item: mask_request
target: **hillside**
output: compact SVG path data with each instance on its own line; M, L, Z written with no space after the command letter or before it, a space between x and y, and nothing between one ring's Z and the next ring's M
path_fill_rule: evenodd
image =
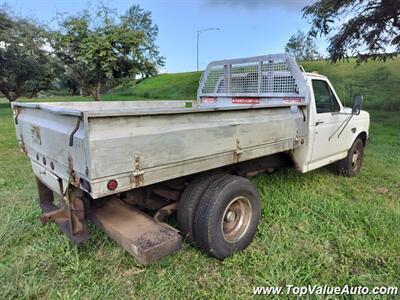
M133 87L126 89L119 88L105 95L104 99L109 100L113 100L117 97L120 99L134 98L163 99L174 99L178 100L185 99L195 99L199 80L202 72L188 72L184 73L163 74L141 81Z
M400 56L395 59L385 62L370 62L362 64L358 66L354 60L333 64L324 61L308 62L299 63L304 67L306 71L312 71L316 70L322 74L328 76L335 88L340 98L346 105L350 105L351 101L351 94L360 94L364 96L364 107L385 110L400 110Z
M329 77L333 84L341 99L346 105L350 105L351 101L351 94L362 94L364 97L364 107L385 110L400 110L400 57L386 62L369 62L357 66L354 60L332 64L325 61L303 62L299 62L307 72L316 71ZM135 86L125 90L118 89L104 96L104 100L145 98L154 99L195 99L201 72L190 72L186 73L164 74L148 79L142 81Z

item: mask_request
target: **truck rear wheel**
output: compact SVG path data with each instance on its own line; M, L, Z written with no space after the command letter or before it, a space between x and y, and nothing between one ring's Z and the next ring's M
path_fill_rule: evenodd
M195 213L200 199L210 184L219 178L228 175L221 173L217 174L203 174L193 179L186 188L182 194L178 204L177 217L178 228L181 232L183 237L190 242L195 245L196 241L194 235L194 221Z
M228 175L230 176L220 177L211 184L204 193L198 204L195 219L194 228L197 244L208 253L222 260L236 252L245 249L251 242L256 232L260 217L261 209L261 203L259 195L255 186L247 179L238 176Z
M348 152L348 153L347 157L342 160L341 159L338 163L338 170L339 174L344 175L342 176L352 177L357 175L361 168L363 163L364 153L364 146L363 141L359 138L357 138Z

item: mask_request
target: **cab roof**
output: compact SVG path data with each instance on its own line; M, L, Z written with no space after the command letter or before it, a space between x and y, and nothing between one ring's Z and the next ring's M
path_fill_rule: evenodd
M326 79L327 77L321 74L313 72L304 72L304 75L307 77L313 77Z

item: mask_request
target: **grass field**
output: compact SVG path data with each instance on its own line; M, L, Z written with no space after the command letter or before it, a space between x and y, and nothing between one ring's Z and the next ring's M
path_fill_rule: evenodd
M60 232L55 224L41 225L38 219L40 212L37 204L36 187L28 159L18 150L10 109L5 101L0 102L0 299L17 298L59 298L66 299L89 298L161 298L176 299L184 297L213 298L251 298L253 286L279 286L287 284L302 285L311 284L339 286L346 284L354 286L400 286L400 125L400 116L394 112L372 112L371 139L366 152L364 169L356 178L339 177L324 169L300 175L292 170L282 170L272 175L260 175L253 179L262 196L262 219L255 240L247 250L221 262L207 256L186 243L182 250L146 268L135 263L134 259L95 227L91 227L92 240L78 249Z

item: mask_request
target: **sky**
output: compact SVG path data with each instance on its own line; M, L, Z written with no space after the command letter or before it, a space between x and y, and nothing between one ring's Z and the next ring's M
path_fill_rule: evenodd
M171 0L144 0L138 1L112 0L114 1L102 1L122 14L133 4L138 4L143 8L152 12L153 22L159 26L159 33L157 41L160 52L166 59L165 67L160 71L170 73L192 71L196 70L196 52L197 29L218 28L220 29L204 32L200 35L199 68L204 69L208 63L214 60L236 58L284 52L284 47L291 35L300 30L307 32L310 26L307 20L302 18L302 8L314 0ZM0 0L1 4L6 4L13 9L16 14L31 17L51 26L55 26L54 19L57 13L75 14L88 7L88 1L68 0ZM320 52L324 53L326 46L326 42L322 40L317 40ZM97 2L92 0L92 4Z

